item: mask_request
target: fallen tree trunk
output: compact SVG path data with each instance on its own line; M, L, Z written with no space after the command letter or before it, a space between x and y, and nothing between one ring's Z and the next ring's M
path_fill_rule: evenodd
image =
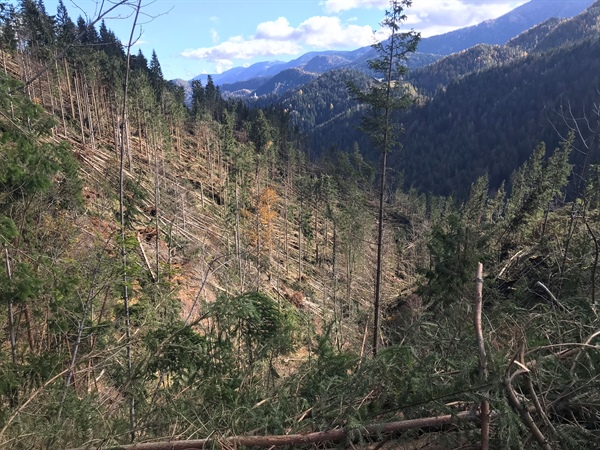
M182 441L177 441L142 443L130 445L106 447L90 445L71 450L90 450L94 449L115 450L196 450L203 449L210 444L215 444L225 446L272 447L283 446L295 446L332 441L339 441L351 436L374 436L428 427L436 427L456 424L465 421L476 421L480 419L475 411L464 411L453 415L448 415L399 421L383 424L376 424L368 425L362 428L346 429L339 429L303 434L297 434L270 436L245 436Z

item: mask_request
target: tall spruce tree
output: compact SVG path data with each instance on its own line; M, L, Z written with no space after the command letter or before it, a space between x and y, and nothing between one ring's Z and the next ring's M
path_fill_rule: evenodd
M205 93L204 89L200 80L192 80L192 100L191 111L192 117L196 119L200 119L204 109L205 99Z
M36 57L44 59L49 57L50 53L50 48L53 44L54 40L54 22L53 18L47 15L42 1L36 2L32 0L22 0L20 4L21 20L21 29L19 35L25 44Z
M12 51L16 50L17 44L17 39L15 27L15 22L16 12L14 6L2 2L0 5L0 44L2 49L6 51Z
M155 50L153 50L149 66L149 80L152 87L155 93L157 101L160 103L162 98L163 91L165 87L165 83L161 66L156 53Z
M391 150L400 146L397 137L402 128L391 118L394 111L405 109L412 103L413 99L402 79L408 70L406 63L410 55L416 52L420 34L411 29L410 31L401 31L401 25L408 19L404 10L412 5L412 0L390 0L390 6L381 25L390 36L387 40L373 45L379 57L369 61L369 68L382 78L374 80L365 92L352 83L348 84L349 91L359 102L365 104L369 109L369 114L363 117L361 129L368 134L374 146L381 151L381 165L378 222L377 260L374 307L373 342L373 354L377 355L382 271L383 218L385 194L387 155Z
M216 118L217 103L220 96L218 89L215 85L211 75L208 75L207 82L205 89L205 104L208 115L214 119Z
M60 48L65 48L76 40L77 34L76 26L70 17L66 8L62 0L59 0L57 8L57 13L55 17L55 23L57 40Z

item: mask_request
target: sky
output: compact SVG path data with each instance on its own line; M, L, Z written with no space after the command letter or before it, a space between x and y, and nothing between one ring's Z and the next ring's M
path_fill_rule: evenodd
M188 80L200 74L218 74L234 67L247 66L260 61L275 60L288 61L310 51L337 50L352 50L373 44L375 38L382 37L379 25L389 4L388 0L142 0L141 14L134 32L136 42L132 52L137 53L140 48L149 60L152 52L156 51L165 79L181 78ZM406 10L407 20L404 25L407 30L412 28L424 37L436 35L498 17L523 4L529 0L414 0L412 6ZM107 25L126 44L129 40L134 20L131 6L121 5L105 17ZM74 22L80 15L93 21L97 16L102 0L63 0ZM45 0L47 14L55 14L58 0ZM117 0L104 0L103 11L112 6ZM130 0L129 4L137 4L137 0Z

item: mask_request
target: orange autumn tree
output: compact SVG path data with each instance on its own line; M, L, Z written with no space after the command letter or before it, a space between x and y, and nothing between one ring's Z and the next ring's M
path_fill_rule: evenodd
M268 249L269 266L272 260L274 224L278 216L277 208L277 204L279 197L275 190L270 187L266 187L260 193L258 197L258 202L253 219L254 226L249 228L247 235L250 245L254 247L256 251L257 266L259 271L259 275L258 279L260 279L262 249L266 245ZM253 215L247 210L242 214L248 219ZM260 288L260 281L258 281L258 288Z

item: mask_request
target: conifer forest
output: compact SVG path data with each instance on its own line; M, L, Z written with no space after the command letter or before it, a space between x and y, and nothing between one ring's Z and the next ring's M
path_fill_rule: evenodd
M0 1L0 449L17 449L383 449L595 449L600 445L600 164L599 2L572 21L550 21L502 46L480 46L414 70L406 64L418 50L420 34L402 29L411 0L394 0L382 20L391 37L377 46L366 73L345 69L329 73L279 97L272 95L253 101L223 94L212 78L191 81L190 89L164 78L158 55L133 50L132 40L142 1L111 1L94 20L70 17L62 0L56 11L47 11L42 0ZM102 19L115 8L128 9L133 35L117 37ZM560 31L570 25L568 40Z

